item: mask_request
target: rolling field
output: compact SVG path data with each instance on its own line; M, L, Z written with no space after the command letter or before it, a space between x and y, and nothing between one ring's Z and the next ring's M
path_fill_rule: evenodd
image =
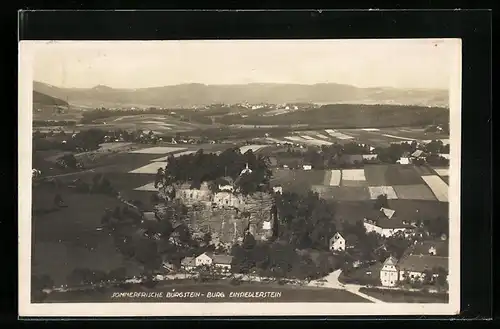
M324 179L324 170L314 170L306 171L300 170L276 169L273 172L273 177L271 183L272 186L281 185L284 191L297 192L295 193L306 194L311 190L311 186L315 185L322 184Z
M116 117L111 117L100 119L96 119L93 124L85 124L86 127L112 129L134 129L132 130L140 129L149 131L152 130L161 133L171 133L188 131L206 127L206 125L190 123L178 120L168 115L145 114L143 115L124 115Z
M323 198L336 200L351 201L373 200L382 194L386 194L389 199L420 200L447 202L447 176L439 177L433 169L408 165L365 165L364 169L322 170L305 171L297 170L275 170L273 184L281 184L285 191L306 191L310 189L320 194ZM318 177L323 173L322 179ZM441 169L444 174L445 169Z
M424 200L406 200L398 199L396 200L389 200L388 203L389 208L395 210L395 216L399 218L404 218L410 221L413 220L433 220L440 216L448 219L449 209L448 204L440 202ZM336 202L336 216L339 218L351 223L361 220L366 216L373 214L374 209L373 202L364 200L354 201L349 199L348 201Z
M121 204L117 199L102 195L76 194L70 189L63 189L57 190L47 187L38 187L33 189L33 209L47 209L51 207L55 193L60 193L68 207L43 215L33 215L32 220L32 274L37 275L48 274L54 281L56 285L65 284L67 275L74 269L78 267L107 271L121 267L126 267L129 273L140 273L139 265L124 260L120 253L116 251L112 236L105 230L99 231L95 229L101 226L100 221L105 208L112 208Z
M390 143L408 141L406 142L418 141L427 142L436 139L443 140L444 144L449 143L449 136L435 133L426 133L422 128L363 128L361 129L321 129L315 130L295 131L293 136L283 137L286 140L307 145L329 145L333 143L345 144L354 141L360 143L364 143L373 146L388 146Z

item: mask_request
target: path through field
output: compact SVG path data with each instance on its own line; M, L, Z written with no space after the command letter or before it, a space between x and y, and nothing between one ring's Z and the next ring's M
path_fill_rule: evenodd
M319 282L323 283L322 286L323 287L338 289L342 289L352 293L370 301L374 303L386 303L383 301L375 298L371 296L364 294L358 290L364 286L352 284L343 284L339 281L339 277L342 271L339 269L320 279L311 281L307 286L317 286Z

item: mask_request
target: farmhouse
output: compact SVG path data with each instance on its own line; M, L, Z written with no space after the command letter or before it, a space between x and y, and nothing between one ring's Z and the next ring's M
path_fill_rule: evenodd
M329 249L333 251L344 251L346 247L346 241L342 235L338 232L330 239L329 243L330 247Z
M428 272L432 273L433 278L439 275L435 272L439 267L448 273L448 257L433 255L410 255L401 259L398 264L399 276L401 281L407 278L411 280L422 280Z
M396 161L399 164L406 165L410 164L410 158L408 157L400 157L400 159Z
M302 166L303 170L310 170L312 169L312 165L308 164L305 164Z
M382 285L390 287L394 286L399 282L405 280L415 281L416 280L422 280L429 272L434 279L439 276L439 272L448 273L448 265L449 261L448 254L448 243L439 241L426 241L417 243L413 245L403 254L402 258L398 261L393 257L389 257L385 262L380 272L380 276Z
M391 256L385 260L382 267L380 271L380 279L383 286L392 287L394 287L398 282L398 278L397 259Z
M412 233L414 228L413 226L405 223L405 221L399 219L394 216L394 210L383 208L381 208L379 212L370 216L365 217L363 223L365 228L367 232L374 232L380 235L385 237L389 237L394 235L398 233L402 233L406 236Z
M186 257L181 261L181 265L184 269L188 270L192 270L197 267L206 266L213 266L219 268L224 272L228 272L231 270L231 266L233 258L233 256L206 252L196 257Z

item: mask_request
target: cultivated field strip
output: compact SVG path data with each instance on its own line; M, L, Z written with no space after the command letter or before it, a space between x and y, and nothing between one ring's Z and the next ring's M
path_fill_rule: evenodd
M361 130L369 132L376 131L380 131L380 129L376 128L362 128Z
M383 195L383 194L387 195L387 199L398 199L398 197L393 187L391 186L369 186L368 189L370 195L370 199L375 200L379 195Z
M299 137L295 136L288 136L284 137L285 139L296 142L303 142L301 143L305 142L305 140Z
M342 170L342 180L353 181L364 181L366 180L365 176L364 169L346 169Z
M353 137L346 135L332 129L326 129L325 131L331 136L341 140L352 139Z
M329 139L329 137L319 133L315 133L315 137L316 136L323 139Z
M437 155L441 156L440 157L450 160L450 155L449 154L445 154L441 153Z
M247 145L240 147L240 152L243 154L247 152L247 151L251 149L253 151L251 152L256 152L261 149L265 147L267 147L267 145L259 145L256 144L252 145Z
M285 141L269 137L265 139L269 141L270 141L270 142L282 144L288 143L289 142Z
M191 150L189 151L185 151L173 154L173 156L176 158L180 157L181 156L186 155L193 154L197 152L196 150ZM151 160L152 162L163 161L167 161L167 160L172 154L171 154L155 159Z
M307 144L317 146L328 145L332 145L333 143L331 142L315 139L309 136L311 139L307 139L296 136L288 136L283 138L294 142Z
M449 168L434 168L434 171L438 174L436 175L443 176L449 176Z
M416 139L407 137L403 137L387 134L382 134L382 136L388 137L401 140L408 141L416 141Z
M422 178L426 183L432 191L438 201L444 202L448 202L448 186L439 176L435 175L430 175L428 176L422 176Z
M342 178L342 172L339 170L330 170L330 175L329 186L339 186L341 182Z
M395 189L396 194L400 200L415 200L432 201L436 201L436 198L433 193L427 185L423 184L419 184L415 185L397 185L393 186L394 191Z
M301 138L308 140L314 140L314 138L310 136L306 135L300 135Z
M128 153L148 154L167 154L175 152L182 151L186 150L186 148L178 147L149 147L151 148L147 148L136 150L130 152Z
M156 174L160 168L164 168L167 166L167 162L162 162L158 161L156 162L152 162L144 166L131 171L128 173L141 174Z
M152 183L149 183L134 189L134 190L139 191L156 192L158 191L158 188L155 188L153 181Z

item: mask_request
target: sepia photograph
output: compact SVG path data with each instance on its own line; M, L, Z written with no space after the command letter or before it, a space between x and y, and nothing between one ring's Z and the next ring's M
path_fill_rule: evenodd
M449 315L460 312L460 233L461 41L457 39L363 39L303 40L34 41L19 42L19 316L116 316Z

